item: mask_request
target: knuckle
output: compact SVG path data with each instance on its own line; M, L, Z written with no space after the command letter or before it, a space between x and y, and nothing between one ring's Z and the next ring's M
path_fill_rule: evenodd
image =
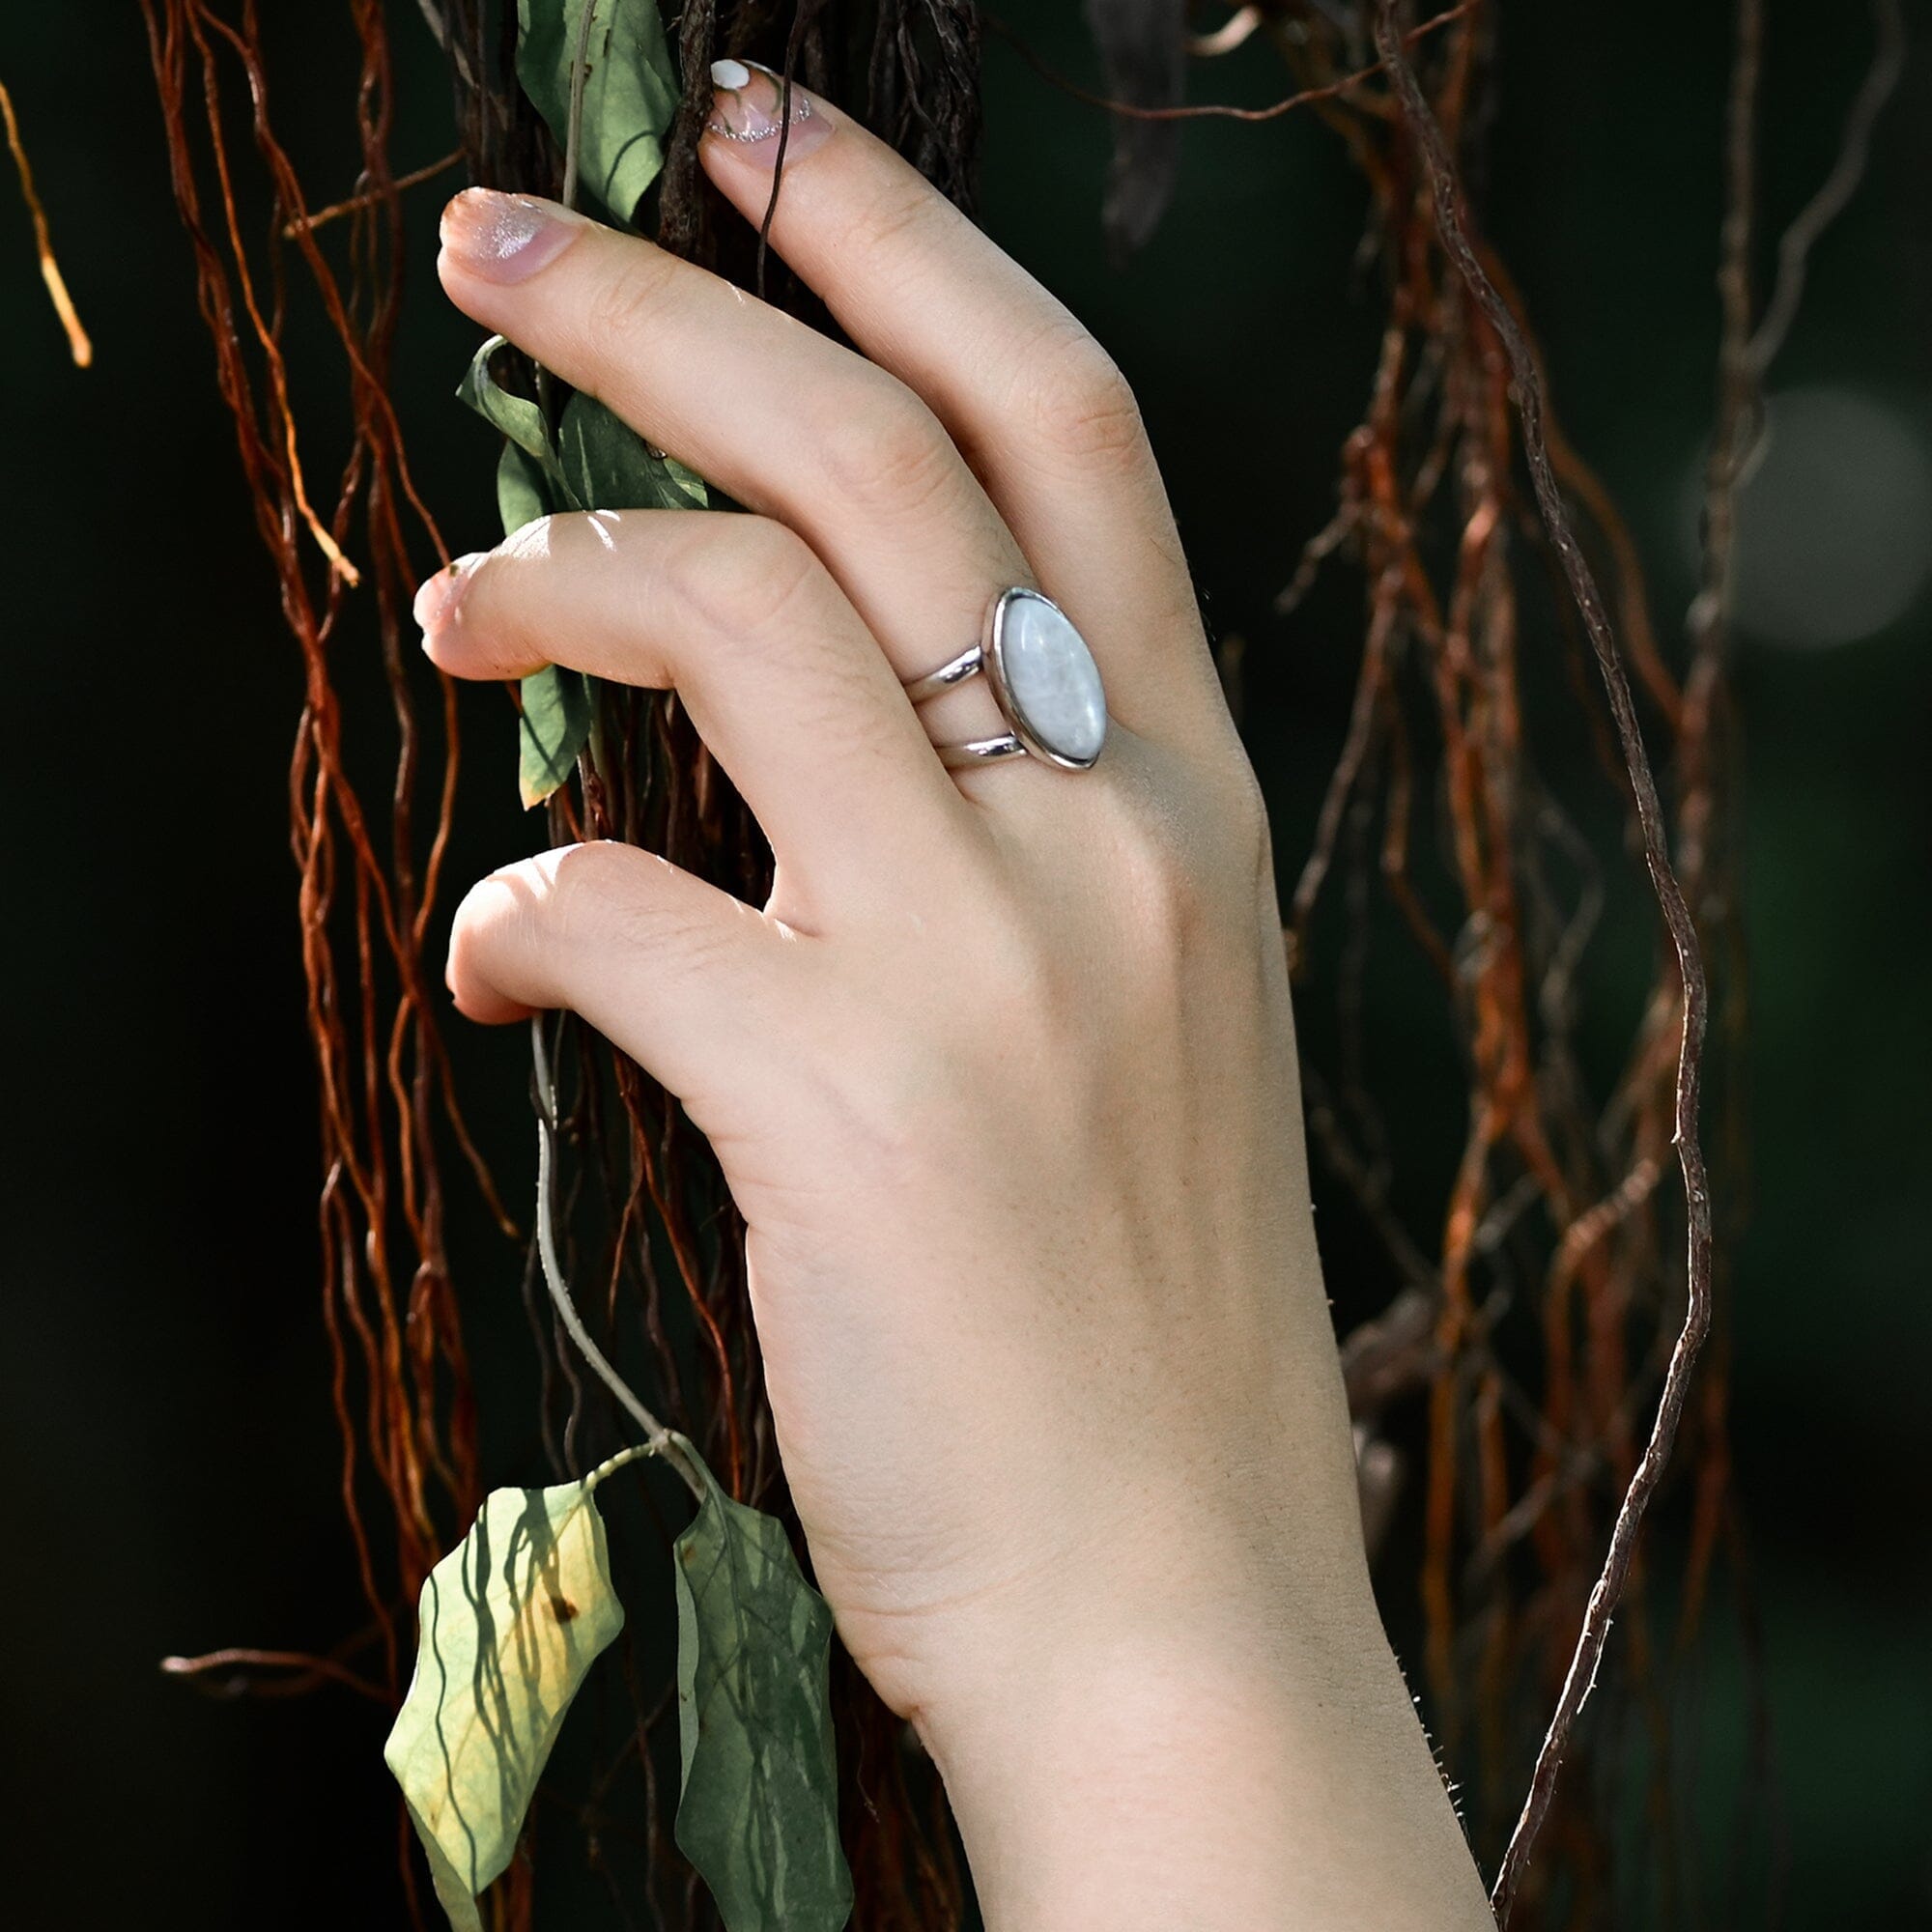
M723 938L715 926L696 916L687 895L669 889L678 875L668 860L615 841L593 840L558 849L526 863L545 878L523 941L541 957L553 986L578 983L611 963L649 952L657 974L677 969L700 970L714 956Z
M823 582L823 568L806 541L785 526L762 518L707 516L691 520L696 526L673 551L663 573L663 584L675 606L696 619L697 626L724 642L753 641L790 626L802 604L810 602Z
M1217 785L1214 810L1221 847L1227 853L1229 864L1240 877L1272 880L1272 843L1264 795L1257 775L1245 755L1236 755Z
M584 302L581 327L592 366L622 365L634 358L658 308L662 305L664 273L661 266L647 255L641 260L628 259L596 285Z
M1063 336L1042 353L1029 358L1019 378L1018 412L1039 444L1063 460L1083 465L1126 464L1145 460L1148 446L1142 415L1133 391L1118 366L1094 338L1077 329Z
M960 459L933 414L903 385L886 379L869 390L856 408L849 403L826 412L815 426L815 444L826 485L840 501L861 509L918 513L952 500L965 474Z
M915 177L911 185L897 185L881 193L855 222L850 240L868 261L889 260L897 250L897 245L910 236L916 237L930 223L938 197L922 177Z
M1266 821L1259 787L1243 760L1225 775L1188 784L1163 786L1153 798L1122 799L1113 829L1110 856L1128 943L1144 962L1177 971L1226 933L1244 929L1252 915L1260 880L1270 865Z
M1165 958L1186 952L1208 917L1210 901L1208 885L1176 827L1166 818L1137 821L1122 838L1117 850L1123 895L1131 931L1138 936L1144 949Z

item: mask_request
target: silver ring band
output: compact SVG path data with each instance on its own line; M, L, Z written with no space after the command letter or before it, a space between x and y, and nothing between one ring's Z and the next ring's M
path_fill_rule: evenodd
M1013 756L1027 754L1027 748L1016 734L1009 732L997 737L937 747L942 764L950 769L990 763Z
M905 684L907 696L916 706L933 696L965 681L981 670L984 657L982 645L976 642L938 669Z
M1030 754L1068 770L1091 770L1103 750L1108 724L1104 690L1093 655L1079 632L1052 601L1027 586L1010 586L991 600L981 638L932 671L905 681L904 689L915 707L979 675L984 675L1009 731L998 736L936 747L944 765L952 770Z

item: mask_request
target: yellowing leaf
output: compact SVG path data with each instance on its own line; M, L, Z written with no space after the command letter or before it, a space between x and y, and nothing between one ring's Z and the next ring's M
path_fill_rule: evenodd
M536 1784L567 1709L592 1662L620 1631L625 1616L611 1585L603 1522L591 1492L610 1465L582 1481L547 1489L493 1491L464 1543L433 1569L420 1593L417 1668L384 1751L428 1853L437 1893L457 1932L482 1932L475 1898L509 1863Z

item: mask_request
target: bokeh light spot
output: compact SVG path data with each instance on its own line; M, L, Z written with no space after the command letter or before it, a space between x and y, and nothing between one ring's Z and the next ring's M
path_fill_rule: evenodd
M1932 456L1923 428L1893 406L1843 387L1816 386L1789 390L1770 399L1764 444L1740 492L1735 611L1739 631L1749 639L1785 647L1813 648L1853 642L1887 630L1910 610L1932 578ZM1686 478L1686 535L1694 557L1704 488L1701 455Z

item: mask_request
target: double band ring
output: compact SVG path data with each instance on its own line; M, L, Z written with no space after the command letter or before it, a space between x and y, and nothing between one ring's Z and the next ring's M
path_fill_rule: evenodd
M943 763L952 769L1029 753L1069 770L1090 770L1099 757L1107 733L1106 700L1098 668L1080 632L1050 599L1030 588L1015 585L997 596L989 609L982 638L934 671L906 682L907 693L915 706L979 674L984 675L1009 730L997 737L937 747Z

